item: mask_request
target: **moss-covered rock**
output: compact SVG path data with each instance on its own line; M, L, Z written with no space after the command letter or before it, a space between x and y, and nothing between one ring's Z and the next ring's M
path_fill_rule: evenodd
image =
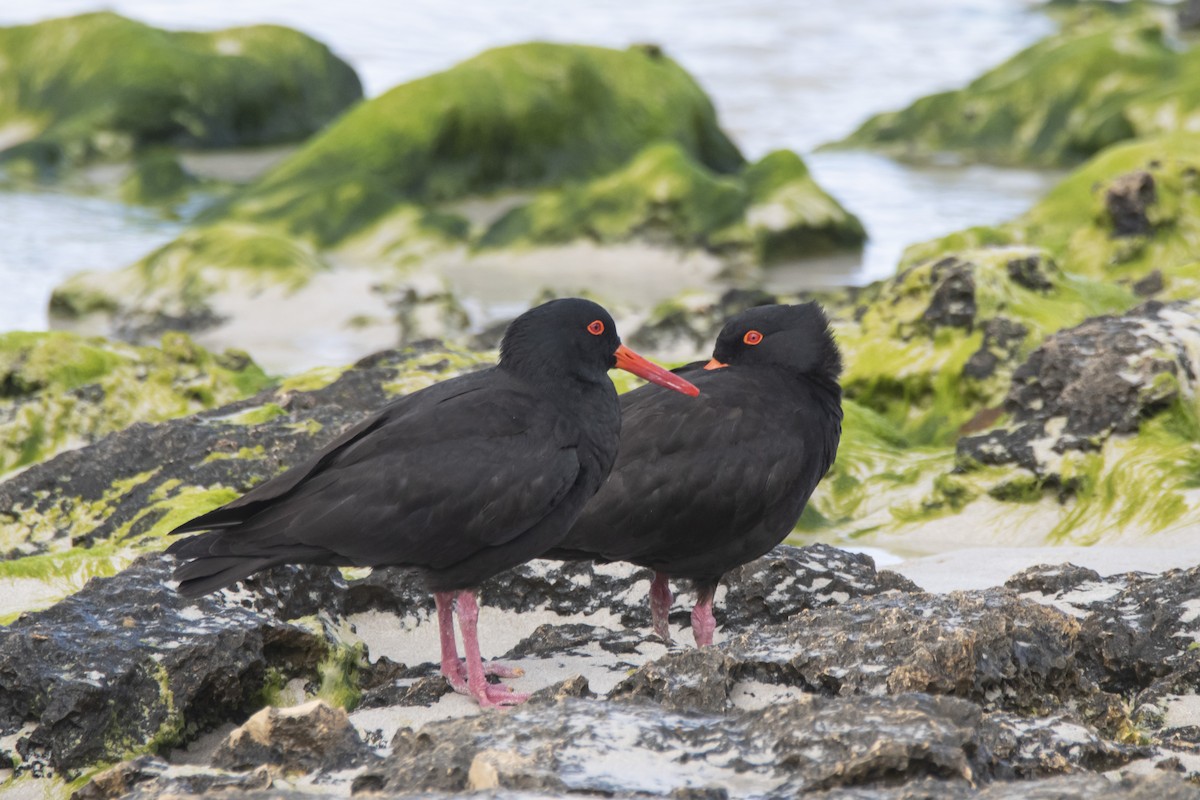
M1064 273L1045 252L1028 246L963 251L908 267L896 277L864 289L845 312L853 317L834 326L847 357L843 384L848 397L885 416L915 444L950 444L957 438L961 428L980 413L999 404L1007 390L1012 368L1052 332L1094 315L1127 309L1136 303L1133 293L1121 287Z
M952 152L967 161L1044 166L1073 165L1112 144L1131 138L1195 129L1200 122L1200 48L1181 51L1167 39L1161 23L1144 15L1101 16L1074 24L1024 50L962 89L924 97L903 110L881 114L868 120L838 146L868 146L898 157L921 160Z
M261 390L270 380L244 353L213 354L195 345L184 333L164 335L160 348L139 347L61 332L43 333L0 333L0 473L41 461L64 449L85 445L137 421L154 422L189 414L236 400Z
M526 256L498 251L640 241L657 244L647 261L674 265L681 249L713 262L713 274L727 266L761 265L863 244L861 223L816 185L799 156L781 150L750 166L720 128L711 101L690 75L656 48L639 46L622 51L586 46L534 43L493 49L441 73L402 85L357 107L256 181L212 207L193 229L125 270L73 277L54 292L51 317L69 327L90 316L87 327L139 342L172 328L201 332L213 347L235 342L283 369L292 364L269 358L238 324L266 307L284 310L270 327L258 325L249 335L271 336L274 349L302 339L357 337L363 348L345 358L426 337L455 337L469 328L464 308L450 295L444 275L464 261ZM155 162L130 179L129 195L170 195L183 177L170 162Z
M685 70L655 48L636 47L623 51L594 47L535 43L493 49L443 72L402 85L359 106L246 191L235 197L224 213L244 219L273 222L325 245L339 242L404 203L434 204L497 190L555 185L567 180L593 178L620 168L648 144L657 141L675 141L698 163L721 174L742 167L743 156L718 127L711 101Z
M482 247L563 243L582 238L605 244L638 238L688 248L703 248L728 255L745 254L756 263L765 264L817 254L835 249L861 246L866 234L859 221L814 183L800 157L790 151L777 151L733 175L722 175L693 160L678 144L670 143L647 147L622 169L590 182L541 193L532 201L509 212L490 227L479 242Z
M968 247L1025 244L1041 247L1053 255L1065 271L1102 280L1116 280L1133 285L1157 270L1162 284L1155 292L1162 298L1193 298L1200 287L1200 267L1196 267L1200 246L1200 133L1181 133L1133 141L1108 148L1066 177L1027 213L1000 226L969 229L908 248L901 265L913 264Z
M362 97L361 85L353 69L314 39L291 29L266 25L207 32L177 32L158 29L106 11L0 29L0 119L0 139L6 143L0 157L10 177L37 177L98 160L122 160L153 147L225 147L300 140L317 130Z

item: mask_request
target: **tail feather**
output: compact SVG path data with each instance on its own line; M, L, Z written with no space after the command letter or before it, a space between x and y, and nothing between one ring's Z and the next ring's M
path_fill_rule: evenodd
M216 557L218 558L200 558L180 565L174 572L174 577L180 581L178 592L185 597L194 598L229 586L261 570L284 563L286 559L268 557L250 558Z

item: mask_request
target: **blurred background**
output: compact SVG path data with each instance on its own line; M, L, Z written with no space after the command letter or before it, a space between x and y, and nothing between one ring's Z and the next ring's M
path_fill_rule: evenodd
M845 359L845 422L839 458L792 538L868 549L884 561L983 547L1122 546L1151 558L1200 556L1200 424L1194 383L1200 372L1200 192L1200 61L1195 4L993 0L932 1L547 3L207 2L49 0L0 6L0 469L0 489L35 491L22 472L141 422L159 423L241 402L218 419L301 426L291 393L347 385L360 358L420 360L375 388L390 395L490 361L507 321L548 297L583 293L609 306L626 341L668 364L704 357L725 318L750 305L819 299L828 311ZM193 486L160 481L161 514L183 514L192 491L198 512L276 469L281 443L238 445L239 470ZM68 549L96 522L89 515L62 526L47 507L0 525L0 539L23 556ZM95 570L113 571L134 551L159 547L165 516ZM147 512L143 496L104 518L114 530ZM241 442L246 432L235 425L221 441ZM129 481L150 465L127 464Z

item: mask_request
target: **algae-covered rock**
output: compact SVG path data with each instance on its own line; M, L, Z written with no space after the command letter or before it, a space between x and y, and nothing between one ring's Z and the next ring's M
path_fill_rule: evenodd
M1200 48L1180 50L1166 37L1161 24L1145 16L1104 17L1069 26L1016 55L962 89L924 97L903 110L873 116L838 146L869 146L903 158L929 159L951 152L963 160L1040 166L1073 165L1112 144L1132 138L1194 129L1200 114Z
M801 158L790 151L777 151L736 174L721 174L692 159L677 143L649 146L624 168L590 182L549 191L509 212L491 226L479 242L484 247L564 243L583 238L606 244L637 238L682 247L709 249L727 256L740 254L761 265L862 245L866 235L860 222L813 182Z
M0 335L0 474L43 460L67 448L92 443L135 422L156 422L225 404L257 392L269 383L268 377L243 353L213 354L198 346L182 333L164 335L159 348L140 347L61 332L39 333L10 332Z
M861 247L865 235L860 222L817 185L798 155L782 150L750 165L722 131L709 98L688 73L656 48L636 47L621 51L595 47L535 43L493 49L443 72L402 85L353 109L255 182L231 193L178 239L121 271L76 275L55 291L50 308L55 324L100 329L138 342L167 328L203 332L207 344L237 342L271 365L265 351L307 338L340 341L353 356L426 337L457 337L486 320L468 319L464 309L489 297L452 298L446 275L467 266L480 270L512 269L521 256L573 268L580 248L643 247L648 267L674 268L682 255L701 260L709 272L757 267L829 251ZM126 186L131 196L169 195L184 177L165 160L141 166ZM269 327L251 320L265 308L281 309Z
M0 482L0 567L0 586L10 585L15 591L0 601L0 621L26 609L41 607L75 590L90 577L114 574L144 550L162 549L162 537L178 524L221 504L312 454L341 431L398 394L413 391L489 360L483 357L432 347L380 354L347 370L319 370L284 381L279 387L199 415L156 424L136 424L83 448L62 453ZM137 389L135 376L123 378Z
M258 608L219 594L188 602L165 584L171 569L165 558L150 555L118 576L93 580L81 591L48 610L25 615L0 630L0 728L14 752L0 752L30 771L36 763L70 774L95 763L186 741L205 727L255 705L268 680L268 669L276 672L276 680L303 677L313 681L329 646L324 636L282 621L280 612L289 593L312 589L303 581L288 581L256 596Z
M98 160L124 160L146 149L160 147L224 147L299 140L316 131L363 96L355 71L314 39L291 29L265 25L208 32L177 32L158 29L106 11L0 29L0 58L7 66L0 74L0 130L6 143L0 158L10 177L35 176Z
M742 156L717 125L712 103L687 72L656 49L636 47L623 51L594 47L536 43L493 49L448 70L399 86L355 109L234 200L227 212L239 218L278 222L287 229L330 245L365 227L402 202L432 204L502 189L551 185L570 179L592 178L619 168L652 141L675 141L701 165L724 174L742 167Z
M835 328L848 365L842 381L847 397L885 416L916 444L952 444L962 426L982 410L998 405L1006 393L1012 368L1049 333L1099 313L1124 310L1136 302L1128 290L1064 273L1044 251L1026 246L961 251L919 263L857 294L850 310L854 320L841 320Z

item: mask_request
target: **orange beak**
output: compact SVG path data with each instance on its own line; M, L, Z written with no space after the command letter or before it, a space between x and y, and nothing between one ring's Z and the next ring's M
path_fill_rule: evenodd
M622 344L615 350L616 368L622 369L666 388L694 397L699 394L699 389L686 380L656 364L652 363L629 348Z
M728 367L728 364L723 363L719 361L715 358L712 358L704 367L705 370L714 370Z

